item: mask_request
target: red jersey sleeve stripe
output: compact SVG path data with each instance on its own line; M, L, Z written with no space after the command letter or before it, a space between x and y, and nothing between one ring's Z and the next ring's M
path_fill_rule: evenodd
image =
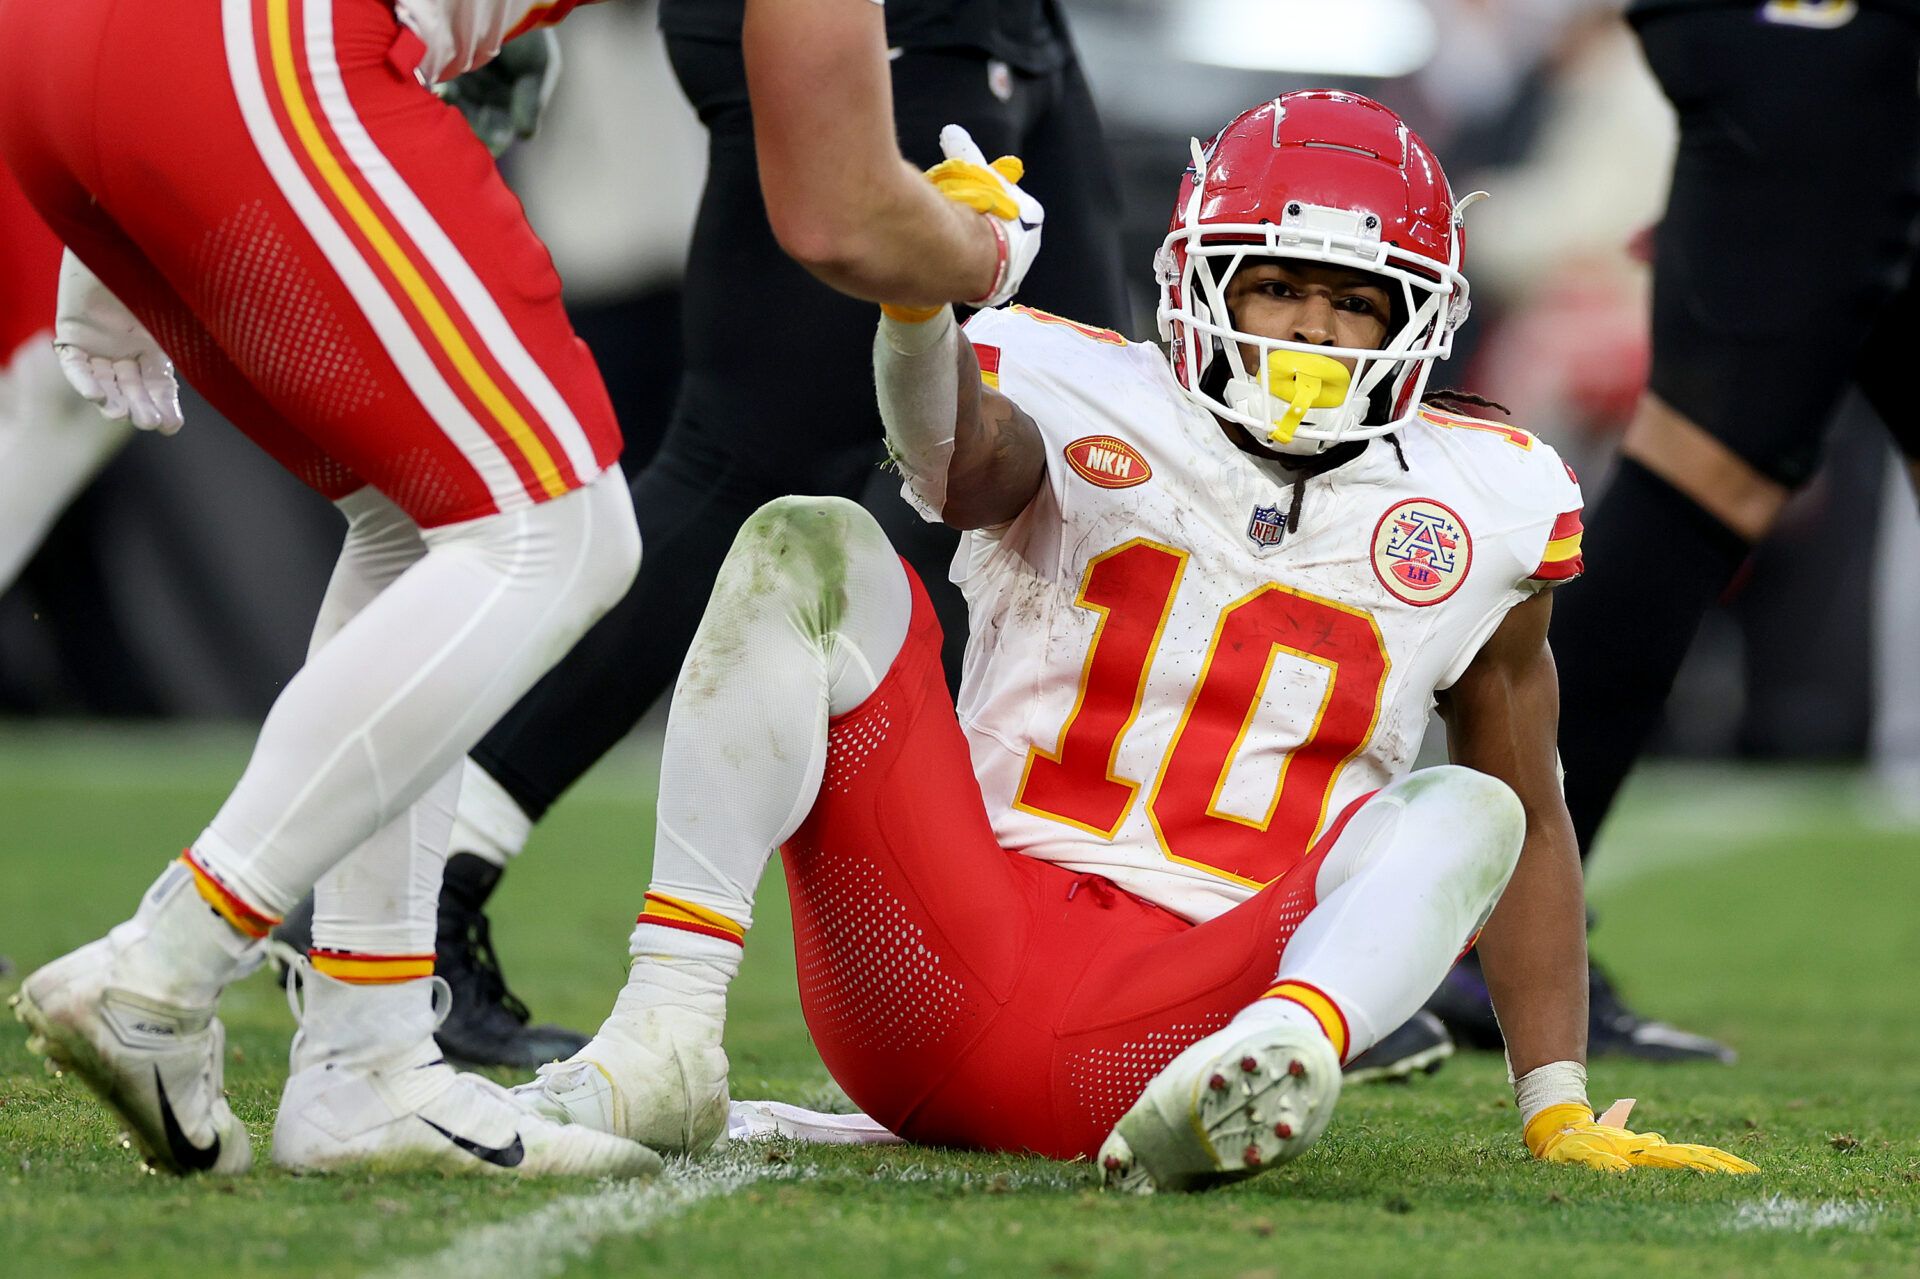
M1576 555L1563 560L1542 563L1530 576L1530 580L1550 582L1559 582L1573 579L1584 573L1584 561L1581 555Z
M1549 542L1557 541L1582 532L1581 513L1578 509L1564 513L1558 517L1549 534Z

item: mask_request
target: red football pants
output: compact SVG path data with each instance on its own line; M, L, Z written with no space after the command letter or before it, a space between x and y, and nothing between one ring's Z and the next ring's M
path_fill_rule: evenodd
M0 165L0 370L5 368L14 352L30 337L52 329L61 248L4 165Z
M0 43L16 73L0 76L0 153L50 226L153 333L191 383L290 471L331 499L371 482L424 527L528 506L585 484L618 457L619 435L594 362L567 322L553 265L481 143L412 76L422 45L380 0L73 0L0 0Z
M1272 986L1280 954L1315 901L1314 882L1322 861L1357 805L1350 806L1299 866L1250 900L1207 923L1194 925L1113 885L998 846L941 671L941 631L922 587L910 571L915 613L903 650L872 697L831 724L825 776L815 808L783 850L793 907L800 993L807 1024L832 1075L863 1110L905 1139L930 1144L1034 1152L1058 1158L1091 1155L1150 1079L1180 1051L1220 1026Z

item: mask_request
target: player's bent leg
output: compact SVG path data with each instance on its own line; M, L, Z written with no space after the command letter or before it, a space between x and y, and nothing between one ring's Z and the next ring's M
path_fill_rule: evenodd
M757 887L771 853L792 835L815 806L826 762L829 717L860 705L878 686L902 647L913 608L907 575L871 516L845 499L792 497L769 503L746 521L728 554L676 685L662 763L652 885L632 936L629 978L596 1038L566 1062L546 1068L522 1094L559 1116L668 1150L702 1150L723 1131L727 1108L727 1060L721 1045L727 988L737 969Z
M1447 766L1418 772L1377 792L1351 815L1315 871L1315 904L1283 947L1272 987L1224 1028L1192 1044L1154 1078L1102 1148L1099 1159L1108 1184L1125 1189L1198 1189L1255 1174L1304 1153L1325 1128L1340 1090L1340 1064L1407 1020L1490 915L1517 861L1525 832L1525 815L1514 793L1501 782L1469 769Z

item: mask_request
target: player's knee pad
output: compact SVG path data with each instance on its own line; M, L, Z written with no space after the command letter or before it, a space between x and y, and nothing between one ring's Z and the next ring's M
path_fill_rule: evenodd
M432 553L469 557L506 581L510 589L543 599L546 623L555 633L570 632L576 636L626 594L637 572L641 554L640 537L630 494L618 470L611 470L582 488L531 508L428 531L423 535Z
M1524 807L1511 787L1490 775L1458 765L1444 765L1418 771L1383 791L1404 802L1406 828L1419 834L1428 855L1444 858L1463 888L1490 901L1496 898L1514 869L1524 841L1526 822Z
M745 591L761 595L777 591L788 603L803 609L829 605L836 597L843 600L850 585L880 565L895 566L897 559L881 527L860 504L835 496L795 496L779 497L756 510L741 528L715 591L716 603L724 592Z

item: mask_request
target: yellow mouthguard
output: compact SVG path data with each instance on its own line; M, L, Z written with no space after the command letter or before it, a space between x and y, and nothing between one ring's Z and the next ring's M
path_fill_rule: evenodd
M1330 357L1286 350L1274 350L1267 357L1265 378L1266 388L1272 398L1288 401L1288 409L1274 424L1268 440L1275 443L1289 443L1308 409L1337 407L1345 401L1350 385L1350 372L1346 367Z

